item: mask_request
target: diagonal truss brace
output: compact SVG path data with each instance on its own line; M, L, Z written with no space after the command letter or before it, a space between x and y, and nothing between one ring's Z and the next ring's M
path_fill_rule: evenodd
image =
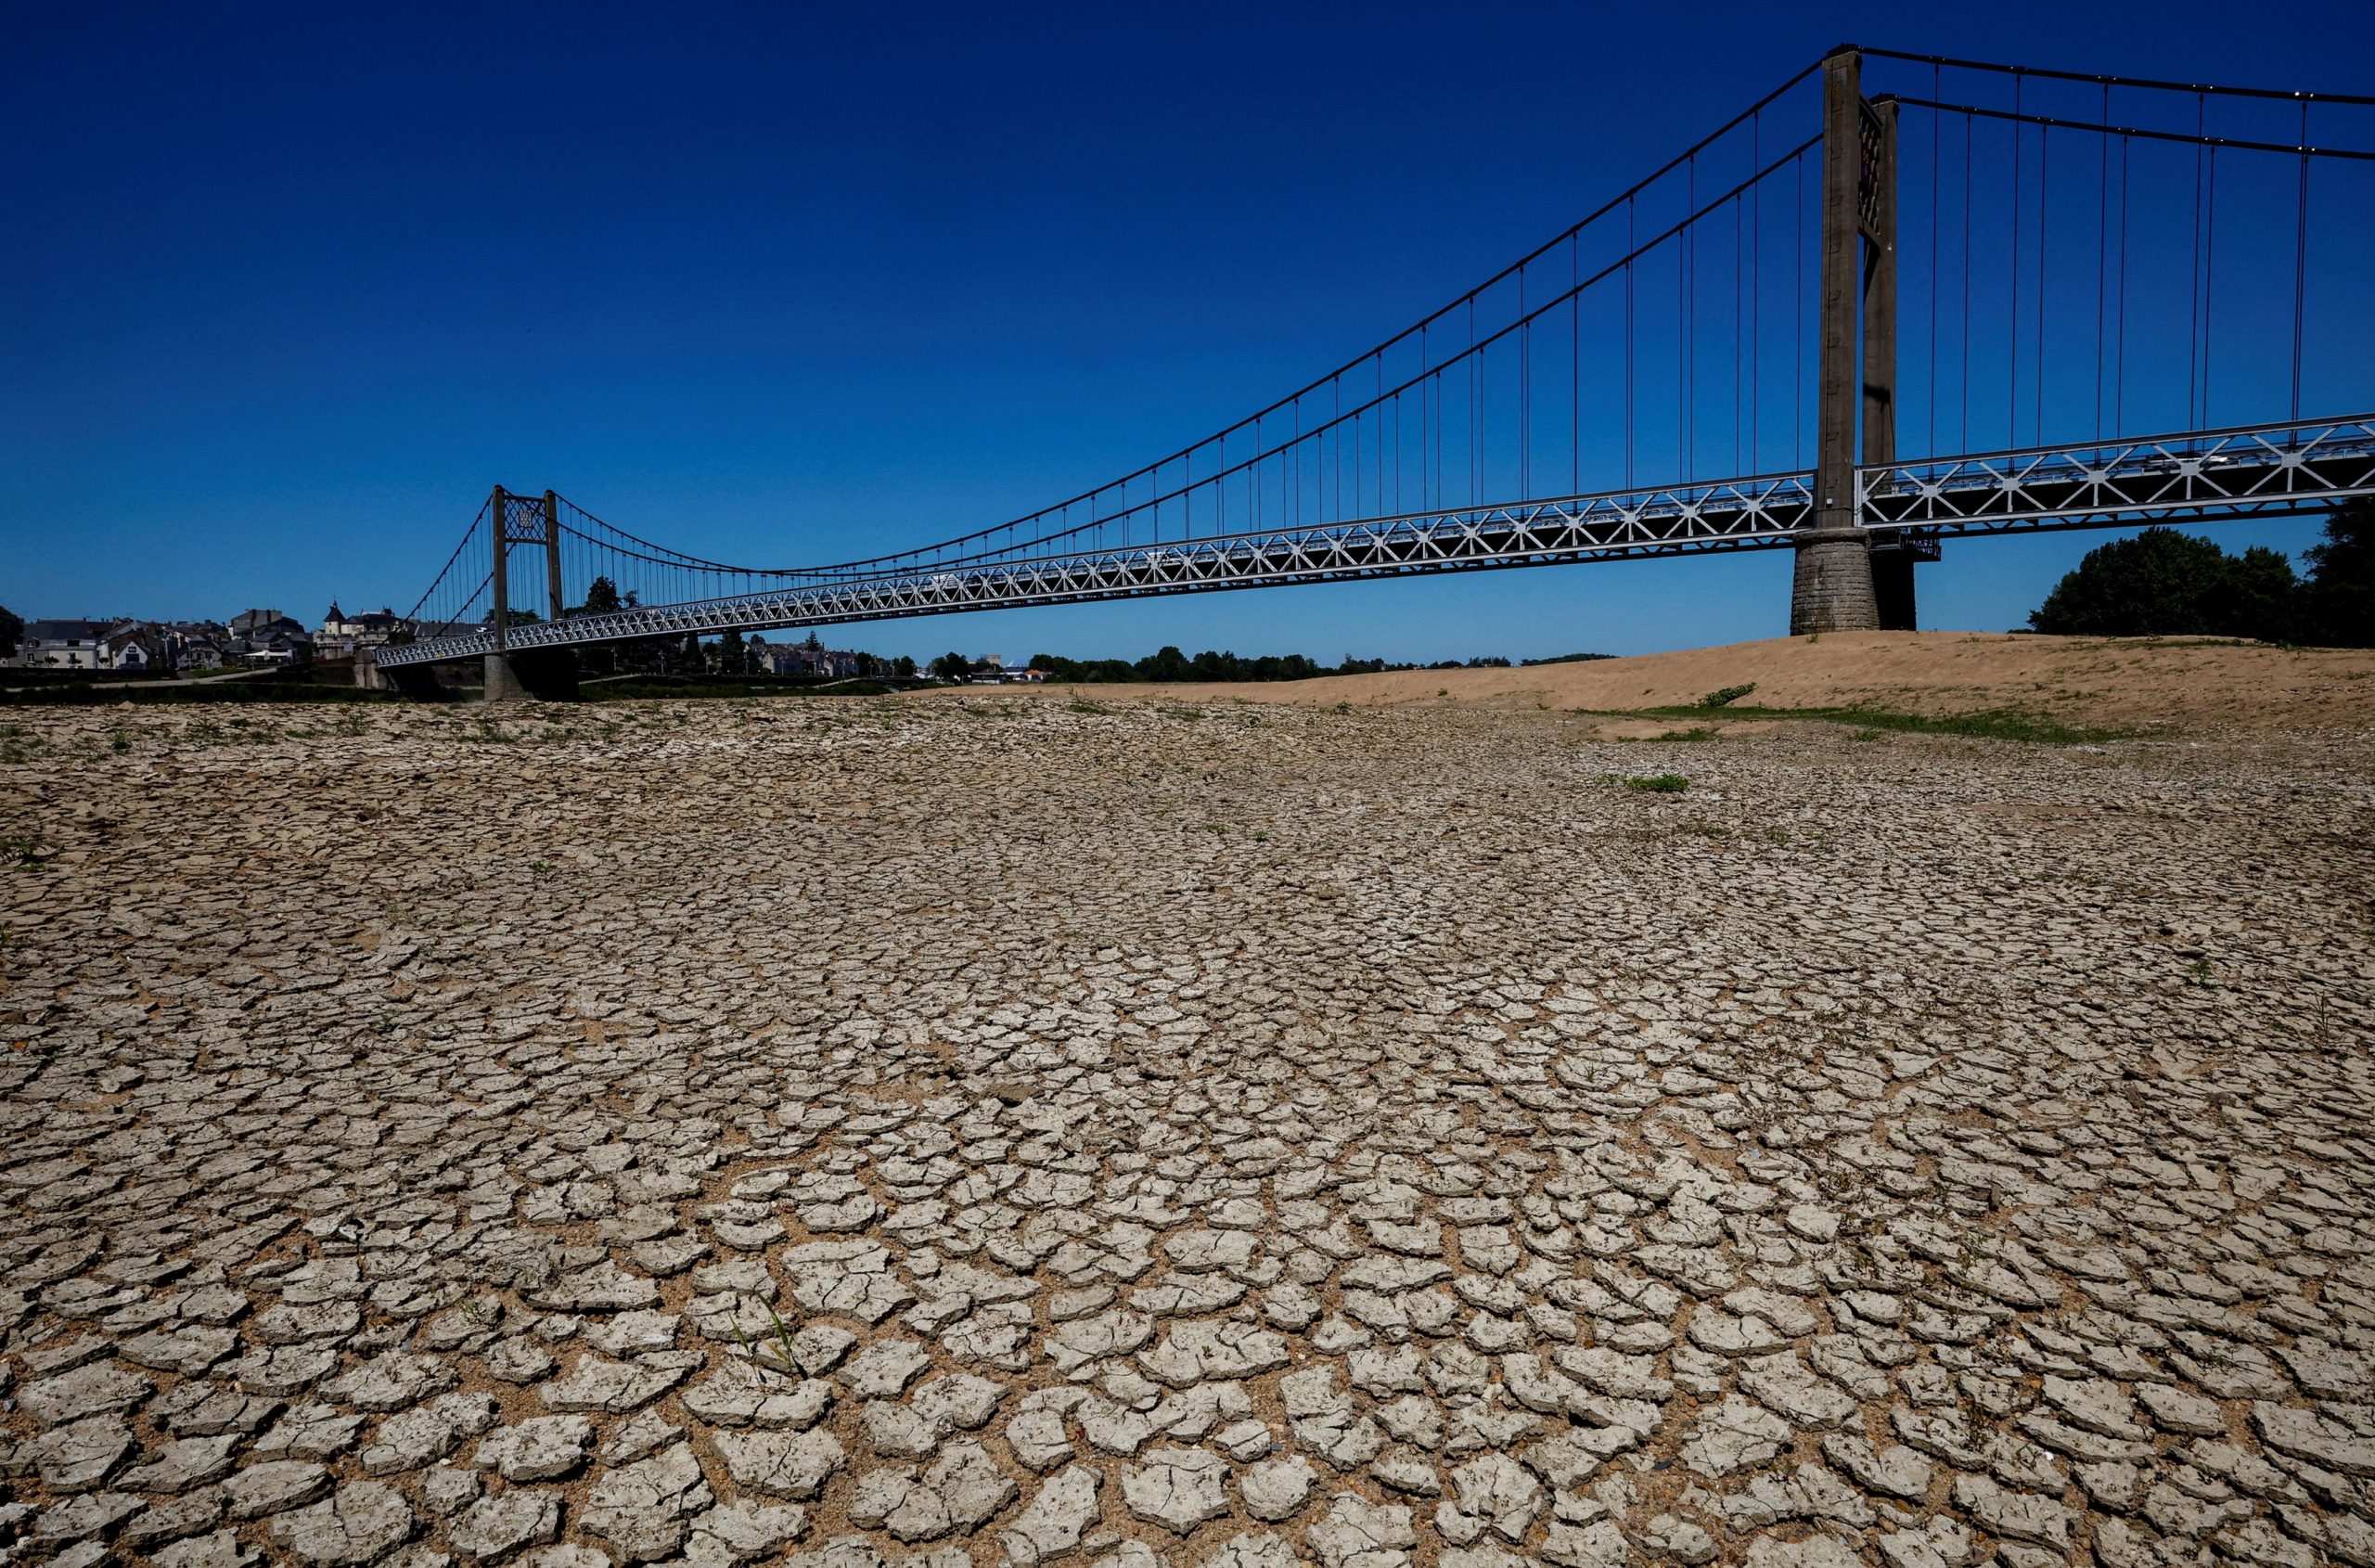
M2115 526L2323 510L2338 500L2375 494L2375 415L2078 444L2049 445L1986 455L1869 466L1858 471L1857 509L1864 526L1970 533Z
M833 624L933 614L1218 590L1782 546L1813 522L1813 474L1802 472L1654 489L1624 491L1098 551L1076 552L788 587L776 591L583 616L509 629L510 649L572 646L635 638ZM2303 514L2375 492L2375 415L1867 466L1856 472L1856 514L1878 546L1906 545L1928 556L1942 536ZM494 638L483 631L379 650L382 666L434 662L489 652Z

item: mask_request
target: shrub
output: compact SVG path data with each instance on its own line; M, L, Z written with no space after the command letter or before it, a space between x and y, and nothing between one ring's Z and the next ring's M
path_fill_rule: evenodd
M1637 791L1659 793L1682 793L1688 788L1688 780L1683 776L1669 773L1655 776L1625 778L1623 781L1626 789Z
M1705 694L1699 699L1695 706L1708 709L1724 708L1756 690L1756 683L1752 682L1727 687Z

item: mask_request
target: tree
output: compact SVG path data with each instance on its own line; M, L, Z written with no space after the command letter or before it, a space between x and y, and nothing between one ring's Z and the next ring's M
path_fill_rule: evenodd
M2228 559L2222 580L2213 587L2205 603L2208 631L2215 635L2239 636L2277 643L2289 643L2299 639L2299 591L2292 563L2285 555L2267 546L2248 547L2241 557Z
M714 651L713 663L718 673L729 675L745 675L750 673L751 660L741 631L730 630L722 636Z
M2362 499L2349 503L2328 517L2323 542L2304 552L2311 574L2301 591L2301 635L2309 641L2327 646L2375 648L2375 501Z
M2227 558L2215 543L2162 528L2149 528L2135 537L2112 541L2087 553L2077 569L2064 576L2029 620L2034 630L2055 635L2149 636L2200 634L2209 630L2209 600L2226 581Z
M956 681L966 680L972 671L972 662L965 656L950 651L935 658L928 667L928 673L935 679Z
M1153 682L1183 682L1192 678L1192 665L1178 647L1166 645L1151 655L1137 662L1136 668L1142 678Z
M605 574L595 578L587 589L584 604L580 607L583 613L593 614L613 613L627 606L628 600L623 600L612 579Z
M917 674L917 663L911 656L900 655L892 660L891 667L893 678L901 680L913 680Z
M0 657L11 657L16 654L22 639L23 624L22 618L0 605Z

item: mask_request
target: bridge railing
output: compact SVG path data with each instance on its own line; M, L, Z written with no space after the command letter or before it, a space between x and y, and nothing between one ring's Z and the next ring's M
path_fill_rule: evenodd
M1781 546L1812 521L1814 475L1800 471L1664 487L1631 489L1232 534L1175 543L1046 555L937 571L922 570L576 616L508 629L512 650L1220 589ZM1878 536L1897 532L1919 537L2301 513L2375 492L2375 414L1867 466L1856 473L1858 519ZM382 650L379 662L394 666L463 658L493 650L492 633L480 630Z

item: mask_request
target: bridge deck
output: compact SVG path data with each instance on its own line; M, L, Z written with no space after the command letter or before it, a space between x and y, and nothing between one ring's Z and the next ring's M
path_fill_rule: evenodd
M793 578L771 591L590 615L509 628L506 643L516 651L650 637L785 628L1138 597L1782 546L1812 522L1814 474L1797 472L1431 512L1122 548L986 560L886 574ZM2375 414L1881 465L1858 469L1856 508L1866 527L1932 542L1938 537L2304 514L2375 492ZM480 630L381 649L379 663L394 667L468 658L494 650L492 631Z

